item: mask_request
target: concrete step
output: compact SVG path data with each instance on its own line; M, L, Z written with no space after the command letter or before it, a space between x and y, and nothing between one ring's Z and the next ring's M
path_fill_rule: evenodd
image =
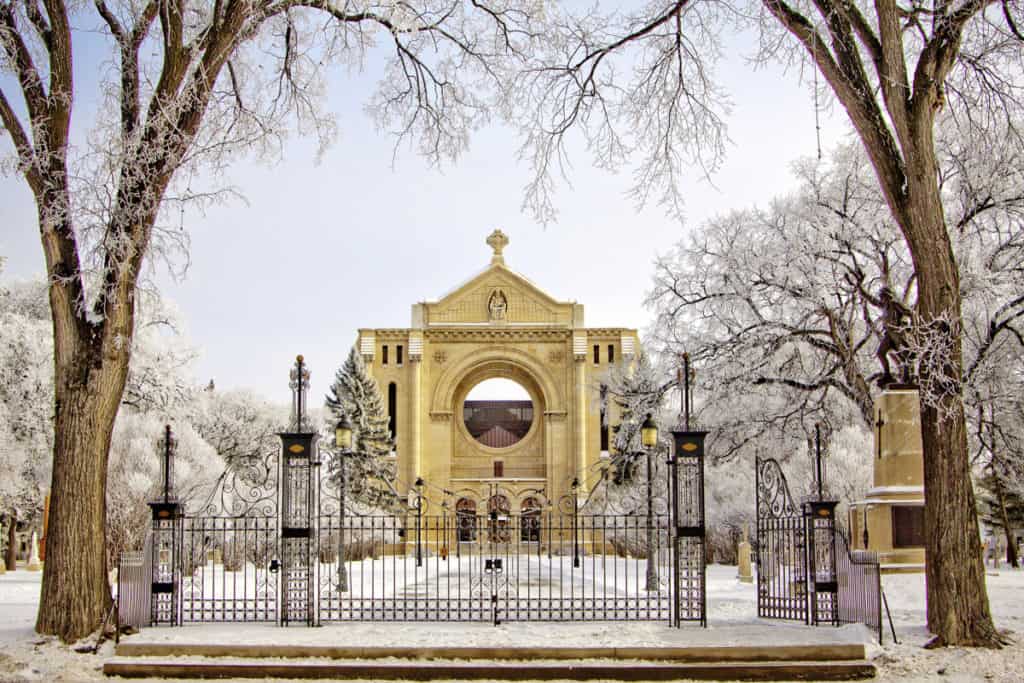
M411 660L398 662L305 661L270 659L229 660L224 658L192 658L169 660L145 657L133 658L116 657L104 663L104 673L109 676L135 677L190 678L362 679L427 681L442 680L567 680L664 681L684 679L715 680L812 680L829 681L873 678L876 673L874 665L865 660L820 661L638 662L606 661L506 661L501 663L478 661Z
M836 643L744 646L736 645L678 647L673 646L567 647L529 646L500 647L460 646L358 646L255 644L219 644L164 642L133 642L129 640L120 643L115 650L119 657L159 657L304 658L315 658L341 660L360 660L388 658L424 660L544 660L552 661L627 660L701 663L738 662L825 661L830 662L866 659L864 643Z

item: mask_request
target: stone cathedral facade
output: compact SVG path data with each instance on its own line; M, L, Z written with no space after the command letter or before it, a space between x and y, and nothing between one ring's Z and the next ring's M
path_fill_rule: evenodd
M492 253L488 267L438 300L413 304L410 328L359 330L357 347L385 398L396 439L397 470L401 483L407 487L420 476L431 485L449 490L478 489L496 483L510 489L541 489L552 501L569 492L574 477L584 486L607 453L609 432L603 427L599 394L601 383L612 364L629 363L640 349L637 330L622 328L585 328L583 304L557 300L507 266L502 252L510 240L498 229L486 239ZM467 407L466 397L477 384L491 378L508 378L522 385L531 400ZM475 418L503 411L516 416L492 427L483 438L470 432ZM509 439L505 427L514 431L517 418L523 429Z

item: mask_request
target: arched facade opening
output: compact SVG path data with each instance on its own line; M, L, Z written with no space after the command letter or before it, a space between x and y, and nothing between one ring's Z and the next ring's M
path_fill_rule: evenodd
M457 539L459 543L469 543L476 542L477 538L476 513L476 501L466 498L460 498L456 504L456 515Z
M511 504L507 496L500 494L495 494L488 499L488 527L489 543L507 543L511 540L510 523Z
M540 542L541 512L541 503L534 497L529 497L522 501L520 508L520 540L523 542L533 543Z

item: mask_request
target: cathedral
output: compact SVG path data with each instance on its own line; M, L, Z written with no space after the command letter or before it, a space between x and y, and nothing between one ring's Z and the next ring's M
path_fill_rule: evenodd
M612 365L631 362L640 347L637 330L622 328L586 328L583 304L557 300L506 265L503 253L510 239L498 229L485 240L493 253L485 269L437 300L413 304L409 328L359 330L357 348L384 396L395 441L399 483L408 490L418 478L435 490L480 492L496 484L504 491L539 491L550 501L569 493L574 479L584 488L608 453L609 429L598 398L601 384ZM512 380L524 389L530 400L466 400L475 386L494 377ZM537 503L537 496L502 499L503 512L518 514Z

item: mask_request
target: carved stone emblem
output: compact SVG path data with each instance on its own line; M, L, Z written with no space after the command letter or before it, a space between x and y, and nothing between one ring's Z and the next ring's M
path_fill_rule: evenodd
M443 351L436 351L433 355L433 359L435 363L440 364L444 364L447 359L447 354Z
M505 320L507 311L508 303L505 294L499 289L493 291L490 296L488 302L489 319L493 321Z

